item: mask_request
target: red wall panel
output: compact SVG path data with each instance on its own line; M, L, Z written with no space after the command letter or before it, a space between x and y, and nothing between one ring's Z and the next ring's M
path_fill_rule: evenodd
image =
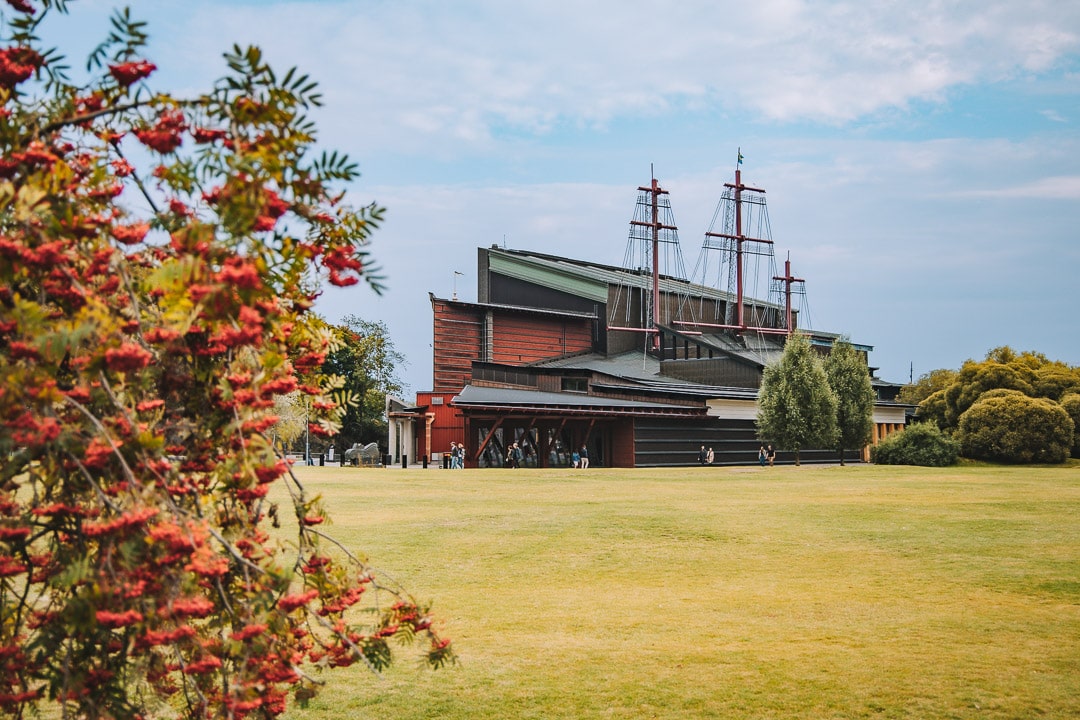
M544 318L513 314L496 314L493 323L493 344L491 361L499 363L512 364L525 364L576 352L589 350L592 346L592 321Z
M471 377L472 361L481 359L483 344L483 318L481 313L451 302L435 299L433 303L434 317L434 367L433 391L457 393L468 383Z
M455 393L419 392L417 396L417 406L427 406L425 412L435 416L431 425L431 448L427 448L425 423L417 423L417 447L418 456L431 455L438 452L449 452L451 442L464 442L464 421L460 412L450 404Z

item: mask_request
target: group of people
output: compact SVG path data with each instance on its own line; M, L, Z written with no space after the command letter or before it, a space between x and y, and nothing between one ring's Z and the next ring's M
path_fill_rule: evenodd
M451 443L450 462L449 469L463 469L464 467L465 447L463 443L459 444L453 441Z
M589 466L589 455L587 445L582 445L580 450L576 450L571 453L571 457L572 467L578 469L587 469Z
M513 442L507 449L506 466L515 469L519 468L524 463L524 452L517 442Z
M758 459L759 463L763 468L766 464L770 467L774 465L776 454L775 450L771 444L759 446ZM713 464L715 458L713 448L702 445L699 451L698 458L700 464L705 465L709 465Z
M709 447L708 449L702 444L698 456L699 463L703 465L708 464L713 464L715 456L713 448Z
M766 445L768 446L763 445L759 448L758 457L759 463L763 468L767 463L770 467L774 465L775 457L775 450L771 444Z
M518 442L514 442L507 448L507 452L505 460L505 466L511 468L519 468L524 464L525 458L525 452ZM571 459L572 467L578 469L584 469L589 467L589 453L586 445L582 445L580 450L574 450L571 454Z

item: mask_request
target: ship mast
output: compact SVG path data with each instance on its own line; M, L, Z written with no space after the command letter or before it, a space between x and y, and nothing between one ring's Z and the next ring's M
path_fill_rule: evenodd
M675 325L730 331L739 336L747 332L770 335L788 334L792 332L793 318L791 306L792 285L803 280L791 275L789 259L783 277L773 276L773 280L786 282L786 314L784 318L779 317L779 307L775 312L775 320L755 310L749 319L746 315L748 301L755 309L759 300L747 297L747 269L750 258L755 256L766 257L772 265L774 257L774 244L769 231L764 189L746 185L741 178L742 155L740 150L733 183L724 183L725 190L714 216L714 227L720 218L720 225L715 232L712 227L706 233L698 266L701 270L700 283L709 287L709 259L711 251L720 251L722 258L719 280L727 279L727 290L730 300L726 303L723 322L705 322L704 317L694 322L674 322ZM693 279L698 280L697 270ZM771 272L776 273L774 264Z
M658 350L660 342L659 330L660 302L659 277L659 256L660 230L664 229L673 231L678 230L676 226L662 223L659 219L659 199L661 195L667 195L668 191L662 189L659 185L657 179L653 176L650 187L639 187L638 190L649 194L651 199L651 221L630 220L631 225L643 226L651 229L652 258L650 320L648 329L652 332L652 350Z
M768 239L747 237L743 231L743 220L742 216L743 204L743 191L750 191L765 195L765 189L751 187L743 184L741 178L741 167L742 157L740 148L734 183L725 183L725 187L730 188L734 191L734 201L735 223L734 234L706 232L706 237L713 237L734 241L736 246L736 318L735 327L729 329L747 330L744 314L744 246L746 242L757 242L772 245L772 240Z
M607 330L645 333L651 336L647 347L658 352L661 343L660 326L662 320L661 261L674 266L666 268L667 277L686 278L668 191L661 187L652 172L650 186L638 186L638 198L634 216L631 220L627 251L623 266L626 271L639 274L643 282L620 284L619 297L613 305ZM640 293L640 319L629 318L632 304L629 297L622 303L621 297L624 290L634 294ZM616 314L621 306L627 316L616 322ZM662 257L660 247L662 243L667 246Z
M804 279L792 276L791 269L790 252L785 261L785 268L783 276L773 276L773 280L784 283L785 313L785 327L789 336L795 333L792 310L792 286L796 283L804 283Z

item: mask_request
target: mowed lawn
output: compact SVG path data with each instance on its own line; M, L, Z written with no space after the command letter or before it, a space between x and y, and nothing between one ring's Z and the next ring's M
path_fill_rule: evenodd
M439 672L421 667L406 648L394 668L379 678L360 668L329 672L327 689L305 709L291 706L289 720L448 718L1080 718L1080 464L1063 467L968 467L944 469L877 467L684 468L667 470L440 470L297 468L310 491L322 493L335 521L327 530L398 580L421 601L433 601L440 627L454 641L461 663Z

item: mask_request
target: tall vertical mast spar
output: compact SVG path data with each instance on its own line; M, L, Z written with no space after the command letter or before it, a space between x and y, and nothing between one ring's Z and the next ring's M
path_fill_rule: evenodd
M653 331L652 338L652 346L654 350L658 349L660 340L658 330L660 307L659 274L659 259L660 229L677 230L676 226L662 223L659 219L659 199L661 195L667 195L668 191L662 189L659 185L657 179L653 176L649 187L638 187L639 192L647 192L651 199L651 221L631 220L631 225L643 226L651 229L651 248L652 254L651 271L651 298L648 327Z
M676 325L693 325L703 329L729 330L739 335L749 332L760 334L786 334L792 331L793 315L790 309L790 293L792 284L802 280L791 276L790 260L784 277L779 276L775 267L774 245L769 224L764 189L745 185L741 175L742 156L740 148L733 184L727 182L709 229L706 233L692 281L728 292L728 301L715 305L715 319L709 323L703 306L695 323L677 321ZM777 281L786 281L787 310L783 317L777 307L761 303L764 292L748 287L749 281L759 282L765 276ZM761 272L757 265L763 260L768 263L768 274Z
M634 215L631 221L626 254L623 264L625 270L638 280L619 285L616 301L613 305L608 330L641 332L651 336L648 346L655 351L660 348L660 325L673 318L665 318L661 282L662 278L677 278L685 282L686 275L668 191L661 187L652 172L651 185L638 187L638 197ZM633 310L635 297L640 299L640 317L633 317Z
M747 186L742 183L741 170L742 156L740 147L739 151L734 183L725 183L725 187L732 189L734 194L734 234L707 231L706 237L726 239L735 243L736 300L735 311L735 325L744 331L747 327L744 314L745 306L744 300L745 284L744 274L745 270L744 245L748 242L753 242L767 244L771 254L773 241L765 238L748 237L744 234L743 225L743 193L747 191L764 195L764 189Z
M784 327L789 335L794 334L794 327L792 303L792 288L795 283L805 283L804 279L793 276L791 270L790 252L785 261L785 268L783 276L774 276L772 279L783 284L783 291L785 311L785 320Z

